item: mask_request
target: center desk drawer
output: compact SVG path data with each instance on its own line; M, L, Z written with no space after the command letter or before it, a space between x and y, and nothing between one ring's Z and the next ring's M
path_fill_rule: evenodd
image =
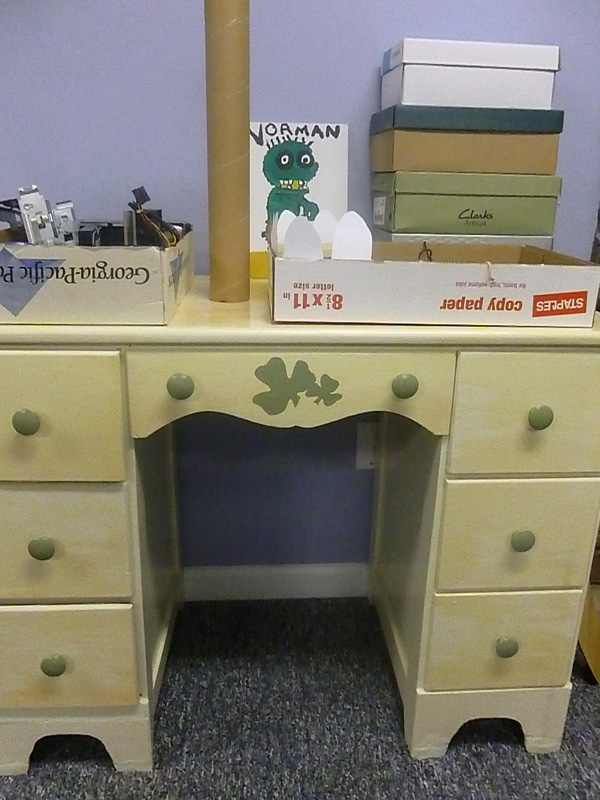
M208 411L222 412L271 426L288 427L296 426L311 427L367 411L388 411L409 417L436 434L446 434L449 428L455 365L454 351L316 352L220 350L216 348L203 352L181 348L170 351L133 350L127 353L128 390L132 436L144 438L171 421L195 412Z
M600 354L532 352L480 353L469 352L459 354L456 388L449 456L449 472L461 473L600 472Z
M0 352L0 372L2 376L2 391L0 395L0 481L118 481L124 478L124 436L119 352L87 352L59 351L49 352L12 350Z
M0 607L0 708L60 708L134 705L139 701L132 606L122 605L13 606Z

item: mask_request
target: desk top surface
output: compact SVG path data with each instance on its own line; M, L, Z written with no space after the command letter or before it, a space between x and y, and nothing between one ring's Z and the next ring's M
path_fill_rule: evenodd
M505 347L550 347L555 348L600 347L600 315L596 315L594 328L555 328L393 325L272 323L269 314L267 280L252 280L250 301L242 303L218 303L210 301L208 295L208 276L196 278L192 289L183 300L170 324L162 326L128 325L0 325L0 346L157 346L161 347L210 345L215 346L286 346L309 347L345 345L349 347L390 346Z

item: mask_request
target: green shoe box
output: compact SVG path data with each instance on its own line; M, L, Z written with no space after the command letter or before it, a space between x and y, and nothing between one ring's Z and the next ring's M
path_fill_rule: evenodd
M371 172L389 172L408 171L529 174L554 174L556 170L560 134L563 128L564 112L556 110L397 106L372 114L370 128Z
M373 226L394 233L415 233L553 236L556 212L562 179L554 175L530 175L422 172L388 172L372 174Z

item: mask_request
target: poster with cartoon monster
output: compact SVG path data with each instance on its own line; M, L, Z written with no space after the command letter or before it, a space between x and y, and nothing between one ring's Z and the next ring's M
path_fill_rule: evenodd
M254 276L266 276L268 260L265 232L268 220L287 210L298 216L305 216L313 222L321 209L328 210L339 219L348 209L348 125L333 123L255 122L250 124L250 231L251 271Z

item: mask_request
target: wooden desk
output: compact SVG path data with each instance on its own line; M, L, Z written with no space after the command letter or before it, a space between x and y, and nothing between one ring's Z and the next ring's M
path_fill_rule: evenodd
M273 325L268 318L265 283L254 283L250 304L220 305L207 301L206 282L200 279L168 327L2 327L0 349L4 389L0 398L0 674L0 773L25 772L34 742L43 735L73 733L94 735L104 742L118 769L150 769L152 762L152 719L181 591L170 422L191 412L220 411L269 426L318 426L364 411L383 411L370 573L371 593L379 611L403 701L406 739L413 757L440 756L461 724L474 717L510 716L522 724L528 751L550 751L560 746L571 686L569 682L598 522L600 503L600 330L293 325Z

